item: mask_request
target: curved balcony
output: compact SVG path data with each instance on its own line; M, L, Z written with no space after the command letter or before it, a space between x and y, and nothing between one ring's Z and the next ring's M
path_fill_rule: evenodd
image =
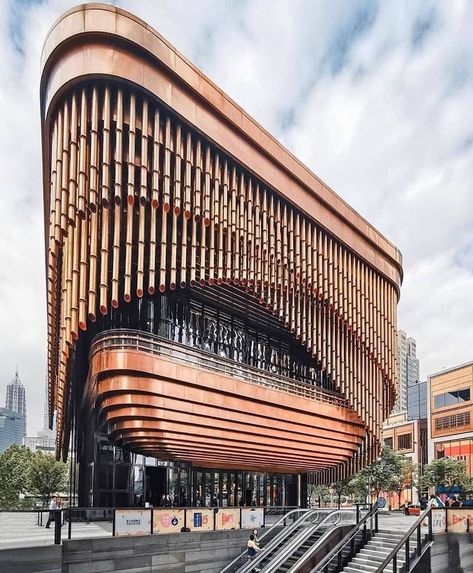
M333 392L261 370L140 331L112 330L98 335L92 342L87 392L90 406L98 409L103 424L108 430L112 439L134 451L163 458L184 460L200 466L237 468L260 471L305 472L337 465L351 457L366 436L363 423L350 407L345 399Z

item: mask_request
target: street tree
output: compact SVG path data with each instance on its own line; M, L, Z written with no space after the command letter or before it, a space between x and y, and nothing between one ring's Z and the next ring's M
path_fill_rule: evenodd
M26 492L28 484L28 470L32 454L31 450L24 446L20 446L13 444L6 449L0 456L0 509L14 509L19 507L20 503L19 495Z
M399 454L399 459L397 460L390 478L390 483L387 490L389 493L393 492L397 494L398 498L398 504L399 510L401 505L401 496L403 491L413 483L415 469L412 460L406 456Z
M367 481L369 493L377 499L382 491L393 491L393 477L402 475L404 464L405 456L386 446L382 448L379 458L360 472Z
M62 491L66 486L68 472L66 463L56 461L54 457L48 454L41 452L36 452L31 460L28 473L28 487L31 493L39 497L45 506L53 493Z
M308 496L309 506L314 506L316 502L319 504L319 508L323 503L327 503L330 499L330 491L327 485L319 485L309 484L307 490Z
M443 459L434 460L429 464L424 467L423 480L425 485L436 489L440 486L444 486L447 490L451 489L455 486L462 486L466 484L468 479L465 462L451 458L441 458Z

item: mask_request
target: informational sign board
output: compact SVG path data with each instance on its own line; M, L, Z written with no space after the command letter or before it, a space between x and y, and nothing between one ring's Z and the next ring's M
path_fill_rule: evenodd
M178 533L184 525L185 511L184 509L165 508L161 509L154 509L153 514L153 533Z
M151 535L151 510L147 509L140 510L138 509L117 509L115 512L115 536L132 536Z
M220 508L216 511L215 520L215 529L219 530L232 529L240 529L240 509L236 508Z
M386 499L383 497L378 497L377 502L378 507L381 509L385 508L386 504Z
M214 510L206 508L195 508L186 510L186 527L193 531L209 531L214 529Z
M445 509L432 509L432 529L433 533L444 533L446 529L446 513ZM427 524L427 519L426 522Z
M259 528L263 526L264 512L263 508L243 508L241 515L241 528Z

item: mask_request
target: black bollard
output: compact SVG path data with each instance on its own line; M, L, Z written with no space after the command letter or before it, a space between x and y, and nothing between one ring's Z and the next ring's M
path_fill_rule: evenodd
M62 518L62 514L61 510L54 510L55 526L54 542L57 546L61 544L61 536Z

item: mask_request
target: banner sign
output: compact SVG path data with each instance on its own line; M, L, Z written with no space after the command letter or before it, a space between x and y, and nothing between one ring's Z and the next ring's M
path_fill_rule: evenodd
M243 508L241 515L241 528L259 528L263 526L264 512L263 508Z
M115 536L134 536L151 535L151 510L127 509L117 509L115 512Z
M468 520L470 520L470 524L473 524L473 510L453 508L449 508L446 513L447 513L447 522L448 532L462 533L467 532L468 528Z
M162 509L154 509L153 514L153 533L178 533L184 525L185 509L164 508Z
M215 529L218 530L232 529L236 529L240 528L240 509L236 508L220 508L216 510L215 521Z
M214 510L206 508L195 508L186 510L186 527L193 531L210 531L214 529Z

